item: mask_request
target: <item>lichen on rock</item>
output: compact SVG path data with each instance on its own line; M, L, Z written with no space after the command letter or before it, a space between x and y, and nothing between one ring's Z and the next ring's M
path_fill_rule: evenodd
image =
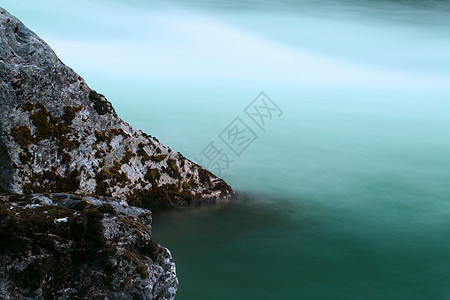
M235 194L234 190L221 179L161 143L155 138L129 125L119 118L110 102L102 95L91 89L81 77L61 62L49 46L16 18L0 7L0 170L0 289L0 299L174 299L178 283L175 272L175 265L169 251L151 240L151 210L172 207L187 207L229 201Z
M234 194L233 189L222 180L173 150L161 144L158 140L127 124L118 117L111 103L102 95L88 87L83 79L60 61L50 47L17 19L4 10L0 9L0 96L0 146L10 159L10 173L0 174L0 185L2 189L15 194L43 192L76 192L80 194L92 194L122 198L150 208L178 206L194 206L228 201ZM189 181L193 182L190 189L180 190L180 186ZM71 185L63 184L67 180L71 181Z
M178 283L175 272L175 265L169 251L152 240L151 233L151 211L129 206L124 202L104 197L92 197L63 193L46 195L38 194L17 196L13 195L0 195L0 298L6 299L174 299Z

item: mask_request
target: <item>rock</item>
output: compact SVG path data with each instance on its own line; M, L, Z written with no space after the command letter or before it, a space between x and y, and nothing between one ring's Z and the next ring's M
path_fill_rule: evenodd
M226 202L234 196L234 190L221 179L162 144L156 139L132 127L120 119L104 96L89 88L85 81L71 69L63 64L47 44L4 9L0 8L0 169L0 299L174 299L178 284L174 262L169 251L152 240L151 231L151 209L170 207L185 207Z
M106 197L92 197L61 193L60 194L0 195L0 299L174 299L178 283L175 272L175 265L169 251L152 240L150 226L152 217L149 210L129 206L123 201Z
M0 187L5 191L16 194L75 192L79 194L108 196L123 199L133 205L153 209L164 207L186 207L228 201L235 193L228 184L175 151L161 144L158 140L127 124L118 117L111 104L104 96L90 89L83 79L71 69L63 64L47 44L4 9L0 8L0 166Z

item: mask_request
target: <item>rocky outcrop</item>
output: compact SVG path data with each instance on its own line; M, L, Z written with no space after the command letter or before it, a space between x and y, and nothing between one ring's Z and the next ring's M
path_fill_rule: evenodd
M16 194L27 194L47 192L75 192L79 194L108 196L127 200L129 204L147 208L196 206L205 203L211 204L228 201L234 194L233 189L222 180L184 157L179 153L163 145L156 139L130 126L119 118L111 105L104 96L89 88L85 81L71 69L63 64L47 44L9 13L0 8L0 169L0 187L5 191Z
M187 207L228 201L236 193L224 181L162 144L156 139L132 127L120 119L106 98L88 87L84 80L71 69L63 64L47 44L4 9L0 8L0 276L0 299L174 299L178 283L175 272L175 266L169 251L151 240L151 209L170 207Z
M174 299L178 283L175 273L175 265L168 250L155 243L151 236L151 214L149 210L129 206L126 202L104 197L83 197L71 194L0 195L0 299Z

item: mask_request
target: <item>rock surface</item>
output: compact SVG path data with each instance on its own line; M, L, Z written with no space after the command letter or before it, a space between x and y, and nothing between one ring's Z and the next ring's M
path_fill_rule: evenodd
M0 299L174 299L178 283L175 272L175 265L169 251L151 240L151 209L170 207L185 207L226 202L234 196L234 190L221 179L165 146L156 139L132 127L120 119L105 97L89 88L83 79L60 61L48 45L5 10L0 7L0 273Z
M174 299L178 283L175 272L175 265L168 250L153 242L150 231L151 215L149 210L129 206L124 202L105 197L99 198L60 193L47 195L40 194L26 195L0 195L0 299Z
M129 204L152 209L162 207L186 207L228 201L234 194L233 189L221 179L162 144L156 139L130 126L118 117L111 104L104 96L90 89L83 79L71 69L63 64L47 44L4 9L0 8L0 169L0 187L5 191L16 194L27 194L47 192L75 192L79 194L109 196L126 200Z

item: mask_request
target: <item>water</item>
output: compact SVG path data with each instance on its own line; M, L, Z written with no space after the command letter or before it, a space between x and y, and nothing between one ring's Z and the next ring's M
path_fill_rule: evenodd
M154 219L154 238L173 252L180 281L178 299L448 299L450 292L450 137L450 1L191 1L42 1L38 2L5 0L2 5L20 18L51 45L66 64L82 75L93 88L105 94L125 120L157 137L166 144L193 158L212 140L225 147L216 136L237 116L241 116L260 136L222 176L242 194L235 203L227 206L166 213ZM269 123L265 133L253 125L241 111L263 89L285 112Z

